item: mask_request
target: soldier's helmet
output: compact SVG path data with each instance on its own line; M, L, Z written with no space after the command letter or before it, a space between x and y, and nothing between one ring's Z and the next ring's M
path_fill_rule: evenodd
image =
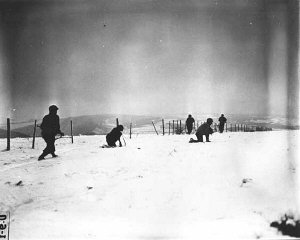
M123 131L124 129L123 125L118 125L117 128L119 131Z
M211 118L207 118L207 122L208 124L212 124L213 123L213 119Z
M49 112L53 112L58 110L58 107L55 105L51 105L49 108Z

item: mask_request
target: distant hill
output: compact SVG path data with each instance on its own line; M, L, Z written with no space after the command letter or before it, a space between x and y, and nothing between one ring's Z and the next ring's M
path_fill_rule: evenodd
M10 132L11 138L21 137L22 138L26 138L30 136L30 135L25 134L21 132L16 131L12 131ZM7 136L7 131L2 129L0 129L0 138L6 138Z
M261 116L241 115L229 115L228 117L227 115L228 123L229 123L235 124L233 123L245 124L251 126L255 126L266 127L274 129L282 129L295 130L299 129L299 123L297 119L292 119L288 120L287 118L283 117L265 117Z
M104 115L87 115L75 117L64 118L60 119L61 131L65 133L66 135L70 135L71 130L70 129L70 122L72 119L73 125L73 136L82 135L99 135L106 134L111 131L112 128L116 126L116 115L102 114ZM152 120L156 121L160 120L160 118L148 116L140 116L122 115L118 116L119 124L123 124L125 129L129 128L130 122L134 123L135 127L150 124ZM18 137L31 136L33 135L34 124L31 124L26 126L14 129L13 131L19 134ZM36 136L41 136L41 132L40 128L37 128ZM1 138L6 137L6 130L3 135L4 136L0 135ZM40 120L37 125L41 124Z

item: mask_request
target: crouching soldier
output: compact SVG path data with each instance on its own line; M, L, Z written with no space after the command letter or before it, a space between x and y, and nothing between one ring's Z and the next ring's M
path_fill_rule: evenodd
M108 146L112 147L116 147L116 142L119 141L119 146L122 147L122 142L121 144L120 137L122 136L122 132L124 129L123 125L119 125L115 128L113 128L111 132L106 135L106 139Z
M43 160L46 155L51 154L53 158L58 156L55 153L55 137L58 133L62 136L65 135L61 132L60 128L59 117L57 114L58 107L52 104L49 108L49 114L44 117L43 119L40 127L42 131L41 134L47 145L43 152L39 157L38 160Z
M210 142L209 137L209 135L213 133L213 129L210 126L212 125L213 121L211 118L208 118L206 122L199 126L199 127L196 132L197 141L196 139L195 141L192 137L189 142L203 142L203 135L207 136L206 137L206 142Z

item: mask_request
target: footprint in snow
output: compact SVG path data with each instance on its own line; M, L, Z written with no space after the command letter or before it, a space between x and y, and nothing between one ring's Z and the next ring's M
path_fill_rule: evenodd
M19 182L14 185L16 186L24 186L23 182L20 180Z
M251 178L244 178L243 180L242 178L242 182L240 186L241 187L245 186L244 185L253 181Z
M33 199L29 199L25 201L24 200L23 204L29 204L33 202Z

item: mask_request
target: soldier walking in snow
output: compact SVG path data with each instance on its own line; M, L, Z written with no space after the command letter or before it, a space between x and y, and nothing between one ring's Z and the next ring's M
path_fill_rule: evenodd
M189 114L187 119L186 120L186 127L189 135L192 131L193 127L193 125L195 121L191 114Z
M51 154L53 158L58 156L55 153L55 144L54 146L55 141L55 137L58 133L62 136L65 135L61 132L60 128L59 117L57 114L58 107L52 104L49 108L49 114L45 116L44 117L40 127L42 131L41 134L43 138L47 144L46 148L44 149L42 154L39 156L38 160L43 160L46 155Z
M213 129L209 126L211 126L213 122L212 118L208 118L206 122L199 126L198 130L197 128L196 134L197 140L194 140L192 137L189 142L191 143L196 142L203 142L203 135L207 136L206 137L206 142L210 142L209 138L209 134L211 134L213 133Z
M224 129L224 126L227 120L224 116L224 114L221 114L221 117L219 119L219 132L222 133L223 133Z
M122 136L122 132L124 129L123 125L118 125L117 127L113 128L111 132L107 134L106 139L108 146L112 147L116 147L116 142L119 141L119 146L122 147L122 142L121 144L120 137Z

